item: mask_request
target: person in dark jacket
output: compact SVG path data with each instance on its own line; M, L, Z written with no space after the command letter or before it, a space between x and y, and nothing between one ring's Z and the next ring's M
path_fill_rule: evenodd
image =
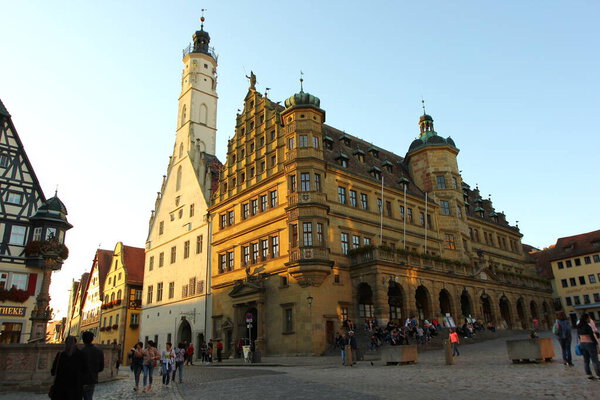
M352 364L355 365L358 358L358 345L356 337L354 335L354 331L349 331L348 342L347 344L351 346L350 347L352 352Z
M92 344L95 335L90 331L85 331L82 335L84 346L82 352L86 355L88 367L88 373L86 377L84 377L83 400L92 400L95 386L98 382L98 373L104 370L104 352Z
M572 360L571 345L572 340L571 329L571 325L565 313L562 311L557 314L556 327L556 334L561 347L562 353L563 363L564 365L573 366Z
M88 373L88 365L86 356L82 351L77 348L76 338L73 336L68 336L65 340L65 350L57 354L54 360L51 371L51 375L55 377L51 399L54 400L81 400L83 396L83 389L84 379Z
M594 331L590 324L590 317L588 313L583 313L580 318L577 328L577 332L580 342L580 347L584 360L584 367L585 371L588 376L588 379L592 380L600 378L600 364L598 358L598 341ZM590 368L590 361L592 362L597 376L597 378L594 377Z
M131 369L134 373L134 377L135 385L133 390L138 392L139 388L140 375L143 369L143 362L144 358L143 351L143 343L141 342L136 343L130 352L131 365Z

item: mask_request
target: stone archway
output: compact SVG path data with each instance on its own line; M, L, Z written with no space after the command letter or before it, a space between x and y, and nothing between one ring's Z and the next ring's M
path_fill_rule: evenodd
M524 300L522 297L518 299L517 304L517 314L519 319L521 323L521 327L522 329L526 329L526 324L525 309Z
M512 327L512 322L510 309L510 305L509 301L507 297L503 295L500 299L499 302L499 306L501 317L506 324L506 328L511 329Z
M452 303L450 294L446 289L442 289L439 294L439 300L440 312L442 316L446 316L446 314L448 314L452 315Z
M370 318L374 317L374 311L373 292L371 286L367 283L363 282L359 284L357 292L358 292L358 314L360 318Z
M464 319L473 313L471 297L466 289L464 289L461 294L460 301L461 306L461 310L463 317L463 321L460 322L460 323L464 322ZM458 325L458 320L457 323Z
M180 324L179 327L177 335L177 343L182 342L187 342L188 344L192 343L192 338L191 327L189 323L186 319L183 319Z
M420 320L431 319L432 313L431 304L429 294L429 292L425 286L421 285L417 288L415 293L415 297L417 316Z
M389 320L397 319L402 321L403 315L402 311L404 303L403 289L399 284L394 281L390 280L388 290Z
M484 322L484 323L493 322L494 318L494 317L491 305L490 297L487 293L483 293L480 298L482 310L482 318Z

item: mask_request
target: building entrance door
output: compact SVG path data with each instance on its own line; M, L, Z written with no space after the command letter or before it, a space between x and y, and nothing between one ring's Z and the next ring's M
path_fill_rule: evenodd
M332 345L334 342L334 325L333 321L326 321L326 341L328 345Z

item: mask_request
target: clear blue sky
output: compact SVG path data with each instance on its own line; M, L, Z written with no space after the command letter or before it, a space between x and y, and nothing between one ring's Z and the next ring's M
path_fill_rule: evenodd
M233 134L235 113L240 108L248 85L244 74L255 71L259 90L271 87L270 97L281 101L298 90L299 70L304 70L305 90L320 97L329 124L402 155L417 135L421 95L440 135L453 137L460 149L459 162L465 181L480 188L483 195L491 194L497 211L505 211L512 224L518 219L525 243L544 248L560 237L599 229L598 151L600 142L597 126L600 60L598 19L600 4L596 1L516 1L494 2L470 1L303 1L144 1L62 2L1 0L0 97L8 108L47 196L51 196L57 184L74 226L66 238L72 255L52 281L53 308L65 312L68 283L90 267L97 246L112 250L117 241L143 248L147 232L147 222L173 146L181 71L181 52L199 25L200 8L208 9L205 26L219 55L219 95L217 155L223 160L227 138Z

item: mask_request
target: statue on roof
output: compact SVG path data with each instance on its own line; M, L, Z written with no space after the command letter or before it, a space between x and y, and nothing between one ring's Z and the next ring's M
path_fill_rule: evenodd
M257 88L255 87L257 82L256 77L252 70L250 76L246 76L247 80L248 78L250 83L249 89L254 90Z

